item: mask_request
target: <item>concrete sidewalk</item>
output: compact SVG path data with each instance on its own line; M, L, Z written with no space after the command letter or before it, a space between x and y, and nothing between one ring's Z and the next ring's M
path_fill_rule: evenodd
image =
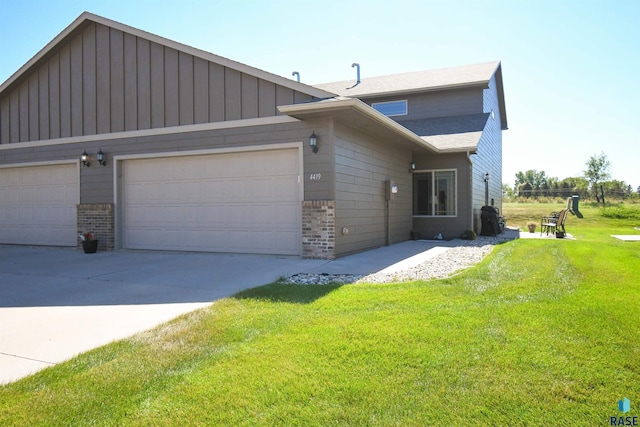
M131 251L100 252L88 255L74 248L61 248L0 245L0 384L7 383L70 358L80 353L151 328L182 314L210 305L212 301L232 295L242 290L272 282L281 277L300 273L367 274L390 268L405 268L407 263L418 263L456 245L455 241L418 242L411 241L345 257L332 261L272 256L203 253L179 253Z

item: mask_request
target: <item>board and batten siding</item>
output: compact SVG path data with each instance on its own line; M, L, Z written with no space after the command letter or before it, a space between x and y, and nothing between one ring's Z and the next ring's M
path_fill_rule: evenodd
M494 204L502 213L502 130L501 115L496 86L495 74L490 81L489 88L484 90L484 97L483 112L488 113L494 112L489 118L479 141L477 153L471 156L473 164L473 175L472 179L473 191L473 209L476 231L480 231L481 225L480 221L481 207L485 205L485 188L484 175L489 172L488 202L494 199Z
M336 214L336 257L359 251L408 240L411 227L411 185L411 175L408 168L411 161L411 150L401 149L388 141L376 140L375 136L363 134L344 126L337 126L335 144L335 192ZM390 222L389 241L387 241L385 180L393 180L398 187L398 192L389 203ZM343 228L348 229L348 233L343 235Z
M276 106L311 100L311 96L136 36L95 22L90 22L80 27L0 94L0 143L4 144L175 126L273 116L277 115Z

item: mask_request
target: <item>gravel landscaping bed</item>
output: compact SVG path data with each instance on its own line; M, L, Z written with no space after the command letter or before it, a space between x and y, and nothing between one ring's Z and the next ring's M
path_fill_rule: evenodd
M503 235L493 237L480 236L475 240L471 241L461 240L456 240L457 245L443 253L425 262L410 268L389 274L375 273L368 275L338 274L317 274L301 273L282 279L281 283L308 285L342 284L362 282L373 283L384 283L419 280L424 280L449 277L464 269L471 267L479 262L492 251L495 245L499 242L512 239Z

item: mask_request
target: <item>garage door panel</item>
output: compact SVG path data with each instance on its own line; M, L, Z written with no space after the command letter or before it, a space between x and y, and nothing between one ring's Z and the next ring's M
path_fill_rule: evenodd
M51 165L0 169L0 182L2 182L2 190L0 194L0 243L72 246L76 246L77 210L76 206L79 202L79 178L76 164Z
M296 255L300 253L301 213L301 187L299 183L299 158L297 149L279 150L124 161L124 197L125 247L140 249L154 249L289 254Z

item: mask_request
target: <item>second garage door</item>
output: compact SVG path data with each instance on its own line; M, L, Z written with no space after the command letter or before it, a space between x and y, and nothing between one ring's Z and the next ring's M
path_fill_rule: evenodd
M79 176L77 164L63 164L22 167L0 168L0 243L44 245L65 246L75 246L77 242L77 205L79 201Z
M129 160L123 162L123 184L124 248L145 249L299 255L301 251L301 193L299 156L297 148L277 150Z

